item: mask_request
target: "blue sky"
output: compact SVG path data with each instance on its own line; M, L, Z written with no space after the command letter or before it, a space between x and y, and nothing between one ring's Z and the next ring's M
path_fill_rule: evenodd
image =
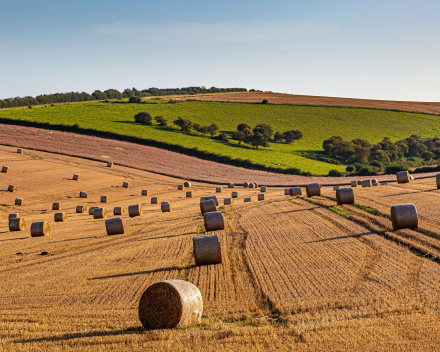
M72 91L85 91L90 93L95 90L156 87L163 88L194 86L241 87L296 94L399 100L440 101L440 1L351 0L347 1L318 0L288 1L176 1L172 0L138 1L83 1L44 1L0 0L0 98Z

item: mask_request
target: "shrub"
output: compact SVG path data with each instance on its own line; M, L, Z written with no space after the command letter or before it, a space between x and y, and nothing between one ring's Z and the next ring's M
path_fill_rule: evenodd
M173 123L174 124L179 127L181 131L188 132L190 132L192 126L192 122L188 119L182 119L179 115L178 119L174 120Z
M272 139L273 131L273 129L271 125L265 124L258 124L253 130L253 134L260 133L268 140Z
M263 104L268 104L268 100L266 99L265 99L260 103Z
M285 141L285 142L289 144L296 140L302 139L303 138L303 134L301 131L297 130L290 130L283 133L283 138Z
M136 96L133 96L129 98L129 103L141 103L141 98Z
M243 131L242 132L246 129L247 129L251 130L251 126L248 125L244 123L241 123L243 124L239 124L237 127L238 132L239 131Z
M328 172L328 176L333 177L340 177L344 175L339 171L335 169L333 169Z
M155 117L156 122L159 123L160 126L167 126L167 119L162 116L161 117L160 115Z
M400 171L408 171L408 169L406 165L402 164L392 164L388 166L387 165L385 172L387 174L394 174Z
M151 125L152 123L152 119L151 115L147 112L140 112L134 116L135 122L144 124L148 124Z
M360 163L354 163L353 165L358 173L361 169L362 167L363 169L364 165Z
M241 143L241 142L245 140L246 136L242 131L235 131L233 135L233 139L238 140L239 142L240 145Z
M346 168L346 171L349 172L353 172L355 169L356 168L352 165L348 165Z
M365 166L361 168L359 172L359 175L364 176L372 175L376 175L377 173L370 168L372 167Z
M229 142L228 136L226 134L222 133L214 138L217 140L223 141L225 142Z
M213 138L219 128L216 124L210 124L212 125L208 126L208 129L209 135L210 133Z
M383 166L382 163L376 160L375 160L371 162L370 165L376 167L380 169L382 169Z
M278 141L277 142L282 140L283 138L283 134L281 132L277 131L276 133L275 131L274 138L273 137L274 141Z

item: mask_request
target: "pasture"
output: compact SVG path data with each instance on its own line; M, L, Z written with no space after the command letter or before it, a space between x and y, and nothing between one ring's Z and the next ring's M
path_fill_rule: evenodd
M0 243L2 255L0 261L0 350L137 350L144 348L163 350L278 350L282 351L401 350L437 351L440 342L439 305L440 275L438 257L440 253L440 225L437 218L440 190L436 189L434 178L370 188L354 188L356 204L337 206L333 187L322 187L321 196L306 198L304 187L301 196L285 196L283 187L268 187L265 201L255 201L260 188L224 187L222 193L216 193L215 184L192 182L193 199L186 197L186 190L176 190L185 180L120 166L107 167L107 163L30 150L18 155L15 148L0 145L0 160L9 167L9 173L0 173ZM167 279L187 280L197 286L202 294L204 307L200 325L183 329L147 331L143 329L138 317L139 296L152 284ZM74 212L77 205L106 207L110 218L116 205L127 209L130 204L142 204L144 215L131 218L123 214L124 235L107 236L103 219ZM195 266L192 237L216 233L219 237L222 253L222 264ZM392 231L389 211L390 205L413 202L419 212L419 229ZM200 196L217 195L226 229L213 232L205 232L199 206ZM51 236L30 237L29 227L35 221L47 221L51 228ZM10 232L8 226L9 213L19 213L28 226L24 231ZM60 202L68 222L54 222L53 202ZM173 212L161 213L159 204L151 204L151 196L171 203ZM240 192L233 205L222 205L232 190ZM14 205L14 198L24 198L23 206ZM10 184L17 185L17 192L6 192ZM254 203L243 203L245 197L254 197ZM87 198L79 198L80 191L87 191ZM108 203L100 203L101 196L108 196ZM80 175L79 181L72 180L73 173ZM129 181L129 188L121 187L124 181ZM141 195L144 188L149 190L148 196Z

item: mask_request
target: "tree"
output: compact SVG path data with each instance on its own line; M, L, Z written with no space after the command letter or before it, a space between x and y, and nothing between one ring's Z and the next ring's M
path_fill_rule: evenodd
M214 137L214 136L219 128L216 124L211 124L208 128L208 130L212 137Z
M159 123L160 126L167 126L167 119L160 115L155 117L156 122Z
M268 100L267 99L263 99L265 100L262 100L262 104L268 104Z
M133 96L129 98L129 103L141 103L141 98L136 96Z
M173 123L179 127L181 131L188 132L190 132L192 124L192 122L188 119L182 119L179 115L178 119L174 120Z
M283 138L283 133L282 133L278 131L276 132L275 132L274 136L274 140L278 142L282 140Z
M151 125L152 123L152 119L151 115L147 112L140 112L134 116L135 122L140 123L147 124Z
M268 147L269 145L266 138L262 133L256 132L255 134L249 135L245 138L245 143L252 145L257 151L259 146Z
M215 137L215 139L220 141L229 142L228 136L224 133L221 133L221 134Z
M196 123L193 123L191 128L197 133L200 133L200 128L201 128L200 124Z
M290 131L285 131L283 134L283 138L285 141L285 142L289 144L296 140L302 139L303 138L303 134L301 131L297 130L288 130Z
M244 123L241 124L240 123L237 127L237 130L240 131L244 132L245 129L247 129L251 130L251 126L248 125Z
M253 133L260 133L268 140L272 139L273 131L273 127L267 124L259 124L253 129Z
M246 136L246 134L241 131L236 131L233 135L233 139L237 140L239 141L239 145L245 140Z

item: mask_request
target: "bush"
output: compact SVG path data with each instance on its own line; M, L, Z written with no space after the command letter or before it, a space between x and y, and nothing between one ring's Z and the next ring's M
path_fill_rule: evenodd
M156 122L159 123L160 126L167 126L167 119L162 116L161 117L160 115L155 117Z
M376 167L380 169L382 169L383 166L382 163L376 160L375 160L371 162L370 165Z
M151 125L152 123L152 116L147 112L140 112L134 116L135 122L144 124L148 124Z
M281 132L277 131L276 133L275 131L274 138L273 137L274 141L278 141L277 142L282 140L283 138L283 134Z
M363 164L359 163L354 163L353 166L354 166L356 171L359 172L364 166Z
M339 171L335 169L333 169L328 172L328 176L333 177L340 177L344 175Z
M350 165L346 167L346 171L349 172L353 172L355 169L356 168L352 165Z
M241 123L243 124L239 124L237 127L238 132L239 131L243 131L242 132L246 129L247 129L251 130L251 126L247 125L249 124Z
M359 172L359 175L364 176L372 175L376 175L377 173L370 168L372 167L365 166L361 168Z
M268 101L269 100L265 99L260 103L264 104L268 104Z
M395 174L400 171L408 171L408 167L406 165L402 164L392 164L388 166L387 165L385 172L387 174Z
M129 98L129 103L141 103L141 98L139 97L134 96Z
M229 142L228 136L226 134L222 133L214 138L217 140L223 141L225 142Z

